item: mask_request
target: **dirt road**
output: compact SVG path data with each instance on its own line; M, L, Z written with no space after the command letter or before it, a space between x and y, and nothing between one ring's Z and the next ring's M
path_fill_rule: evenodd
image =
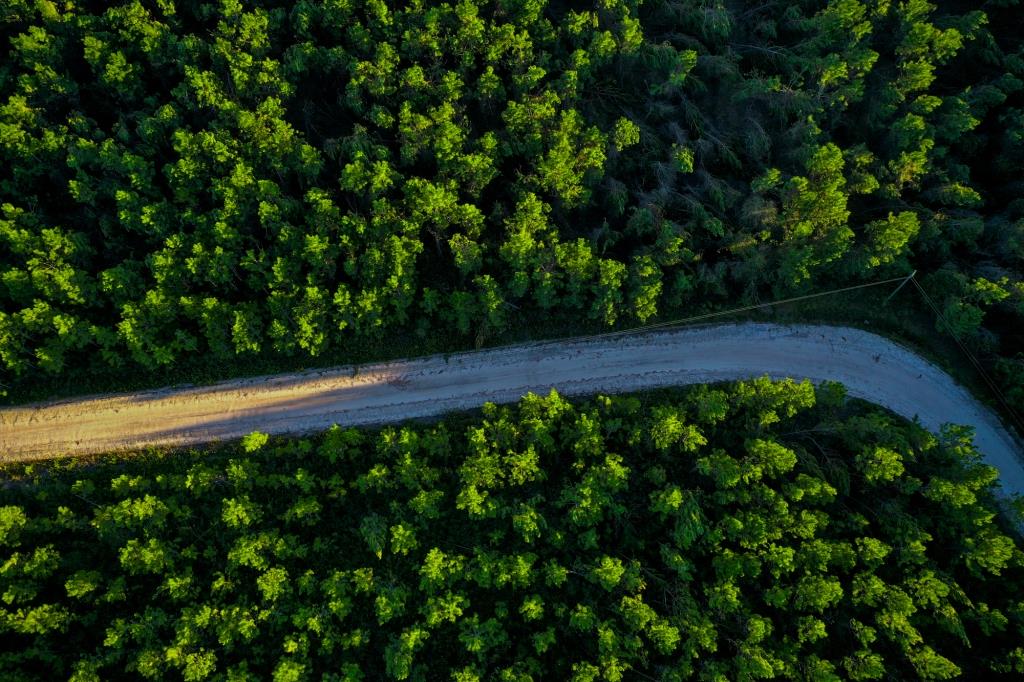
M479 352L231 381L199 388L169 389L0 409L0 459L9 460L132 449L152 445L185 445L240 437L255 430L271 433L299 433L324 429L334 423L349 425L384 423L477 407L486 401L511 403L527 392L546 392L553 387L565 395L622 392L654 387L740 379L763 375L841 381L852 395L878 403L935 431L943 423L969 424L976 428L976 443L988 462L999 468L1005 491L1024 492L1024 469L1014 442L995 417L941 370L882 337L854 329L822 326L781 326L751 323L516 346Z

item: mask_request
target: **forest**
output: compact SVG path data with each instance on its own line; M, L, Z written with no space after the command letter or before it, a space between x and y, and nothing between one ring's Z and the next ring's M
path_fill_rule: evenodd
M539 320L560 336L616 329L916 274L933 311L910 289L900 302L977 356L1011 405L1024 405L1024 11L1021 0L447 0L3 0L0 15L0 400L15 403L115 386L172 384L209 365L218 377L378 359L414 346L445 352L505 342ZM260 434L201 448L0 465L0 676L4 681L129 679L513 682L1024 679L1024 499L1007 500L963 425L933 433L846 394L842 385L765 379L570 401L554 392L435 421L289 437Z
M1017 0L984 3L871 0L726 2L722 0L484 0L114 1L7 0L0 9L0 377L0 391L16 402L44 381L64 381L63 392L105 373L163 378L200 358L217 364L227 377L244 362L347 363L356 349L406 339L439 338L445 349L499 342L511 327L539 318L560 321L567 336L583 322L608 328L906 274L914 270L945 318L935 329L956 334L978 353L1015 403L1024 402L1024 10Z
M481 681L756 680L1020 679L1024 672L1024 552L993 503L997 471L981 462L968 429L950 426L937 436L868 404L846 399L841 385L760 379L733 384L570 402L553 392L434 423L369 430L335 428L315 438L269 437L258 432L218 449L5 466L0 498L0 664L5 680L181 679L186 680L426 680Z

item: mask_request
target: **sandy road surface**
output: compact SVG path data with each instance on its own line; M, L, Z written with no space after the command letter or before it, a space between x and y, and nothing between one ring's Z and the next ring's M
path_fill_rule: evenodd
M997 419L940 369L880 336L849 328L818 326L782 326L751 323L524 345L479 352L238 380L198 388L168 389L0 409L0 460L44 458L53 455L94 453L156 445L182 445L236 438L256 430L270 433L305 432L324 429L332 424L353 425L390 422L477 407L486 401L510 403L529 391L544 393L553 387L565 395L630 391L653 387L739 379L762 375L841 381L851 395L880 404L909 419L917 416L925 427L935 431L943 423L969 424L976 428L976 443L988 462L999 468L1006 492L1024 492L1024 469L1016 444Z

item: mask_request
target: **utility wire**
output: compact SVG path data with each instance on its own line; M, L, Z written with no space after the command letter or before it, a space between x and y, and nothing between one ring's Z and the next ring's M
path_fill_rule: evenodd
M942 322L961 350L965 354L996 396L1019 430L1020 435L1024 436L1024 423L997 385L990 377L976 357L967 347L960 338L946 317L915 278L910 279L920 293L925 301L935 313L938 319Z
M766 308L774 306L856 290L908 280L903 276L874 282L829 290L821 292L764 303L750 305L709 313L655 323L624 329L572 337L572 340L580 340L597 339L641 333L654 329L675 326L680 326L704 320L762 308ZM472 354L494 350L503 346L471 349L446 353L446 355L461 355ZM532 343L538 344L553 344L565 339L554 338L537 340Z
M774 306L856 290L898 282L906 282L908 277L903 276L894 278L829 290L821 292L764 303L750 305L709 313L655 323L624 329L571 337L572 340L580 340L597 339L641 333L654 329L675 326L680 326L703 320L730 315L736 313ZM444 355L468 355L502 348L503 346L469 349L444 353ZM538 339L531 342L540 345L558 343L566 338ZM531 343L529 340L516 343Z
M644 332L648 330L672 326L677 326L712 318L730 315L736 313L774 306L866 288L907 280L906 276L830 290L822 292L757 304L739 307L726 310L698 315L620 330L592 334L576 338L585 339L593 339Z

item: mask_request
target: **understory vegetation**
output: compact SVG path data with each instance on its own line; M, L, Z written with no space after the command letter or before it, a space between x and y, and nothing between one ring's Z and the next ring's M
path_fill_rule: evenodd
M255 2L7 0L0 9L0 348L0 390L16 401L42 380L73 376L61 390L73 391L106 372L159 377L201 357L228 373L250 360L345 361L358 349L399 339L440 339L447 348L497 341L522 320L540 318L608 327L652 321L663 311L704 310L908 273L915 268L951 327L984 357L1013 401L1024 401L1024 201L1021 169L1024 161L1024 12L1016 0L983 3L870 0L737 3L720 0L597 0L593 2L528 0Z
M257 433L219 450L7 467L0 499L0 664L6 680L66 679L303 680L738 680L1019 679L1024 673L1024 553L997 516L992 489L998 472L981 462L967 429L950 426L937 437L866 404L845 401L842 386L763 380L571 403L554 393L434 424L363 430L335 428L313 439L273 438Z

